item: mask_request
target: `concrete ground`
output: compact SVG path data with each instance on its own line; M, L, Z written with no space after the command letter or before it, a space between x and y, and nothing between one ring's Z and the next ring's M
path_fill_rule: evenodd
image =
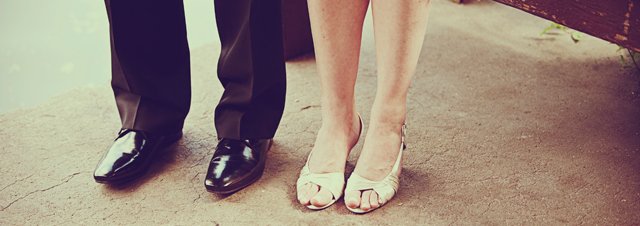
M445 1L434 1L428 31L416 76L409 96L408 137L409 148L406 152L400 192L387 206L368 215L353 215L345 208L342 201L323 211L310 211L299 205L295 198L295 181L320 124L318 82L313 56L306 56L288 63L288 93L286 111L267 165L264 177L252 186L228 197L217 196L206 192L203 186L203 177L216 140L213 124L213 109L223 90L214 75L219 47L216 43L192 50L193 92L192 108L184 129L185 137L153 167L153 172L137 183L126 187L114 188L95 183L91 176L93 168L118 131L119 121L109 85L73 89L34 108L14 111L0 115L0 225L65 224L97 225L112 224L177 224L181 225L204 224L298 224L325 225L329 224L430 225L506 224L521 225L569 224L638 225L640 221L640 79L636 71L621 66L616 46L589 36L575 45L566 34L539 35L549 22L501 5L486 1L461 6ZM376 76L371 24L368 19L357 88L358 107L366 119L374 96ZM348 167L350 173L358 155L358 151L351 155Z

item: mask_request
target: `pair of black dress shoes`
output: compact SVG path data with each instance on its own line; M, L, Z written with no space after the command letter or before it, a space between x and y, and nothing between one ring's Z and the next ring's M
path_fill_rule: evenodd
M182 136L181 132L168 135L154 135L140 131L122 129L111 147L100 161L94 172L95 182L109 184L121 184L135 180L147 172L152 162L169 146L179 140ZM240 140L224 138L220 139L209 165L204 184L208 191L220 194L229 194L237 191L251 184L259 179L263 173L266 159L266 154L272 143L272 139Z

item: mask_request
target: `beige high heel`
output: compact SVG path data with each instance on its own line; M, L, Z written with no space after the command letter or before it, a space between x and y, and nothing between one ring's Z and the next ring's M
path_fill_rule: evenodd
M301 170L300 175L296 183L297 189L309 183L315 184L321 187L327 188L333 196L332 201L328 204L321 207L317 207L311 204L305 206L308 208L314 210L319 210L327 208L333 204L342 196L345 183L345 176L344 172L324 173L311 173L311 172L308 166L310 157L312 153L310 153L304 166ZM359 141L362 133L364 124L363 125L362 117L357 113L359 119L360 125L360 130L358 136L358 140L354 146L355 147Z
M386 177L379 181L373 181L362 177L354 173L348 179L345 191L359 191L374 190L378 195L379 207L370 209L365 211L359 207L357 208L351 208L347 205L347 209L354 213L367 213L372 211L381 207L394 197L399 188L399 180L401 169L401 162L403 151L406 149L405 136L406 125L404 123L401 130L401 138L400 151L396 161L390 173Z

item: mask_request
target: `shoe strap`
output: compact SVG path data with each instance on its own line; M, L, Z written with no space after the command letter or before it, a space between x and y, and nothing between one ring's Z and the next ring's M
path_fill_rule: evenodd
M383 204L390 200L394 196L398 189L399 185L399 178L393 175L389 175L381 181L373 181L362 177L356 174L352 174L347 182L346 191L362 191L371 190L375 191L378 195Z
M401 166L402 152L401 150L397 159L390 173L384 178L380 181L373 181L365 178L354 173L352 173L347 182L345 191L351 191L356 190L358 191L371 190L375 191L378 195L383 204L391 199L399 189L399 171Z
M300 176L297 181L297 187L301 187L307 184L311 183L327 189L332 193L333 199L337 199L341 197L344 187L345 181L343 172L327 173L311 173L307 165L305 165L300 172Z
M298 187L304 186L309 183L315 184L321 187L327 188L332 194L334 199L337 199L341 197L345 186L344 172L326 173L311 173L309 167L308 168L310 158L312 153L310 153L307 157L305 165L301 170L300 175L296 183ZM358 136L358 140L356 144L358 143L362 134L364 128L364 124L362 118L360 114L356 112L360 126Z
M405 140L406 138L406 123L403 123L402 127L401 128L401 151L404 151L407 147Z
M400 151L396 160L392 168L390 173L384 178L380 181L373 181L362 177L354 173L348 179L345 191L351 191L356 190L358 191L371 190L375 191L378 195L380 200L385 203L391 199L399 189L399 173L401 166L402 153L406 148L405 138L406 134L406 124L403 124L401 130L401 138Z

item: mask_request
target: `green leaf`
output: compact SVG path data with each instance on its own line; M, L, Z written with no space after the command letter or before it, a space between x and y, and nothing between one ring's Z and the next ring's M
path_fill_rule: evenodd
M574 43L578 43L581 39L582 41L583 35L581 33L577 32L572 32L570 33L571 35L571 39L572 39Z
M550 25L543 30L540 34L541 36L545 34L551 30L554 29L556 29L556 27L554 23L551 23Z

